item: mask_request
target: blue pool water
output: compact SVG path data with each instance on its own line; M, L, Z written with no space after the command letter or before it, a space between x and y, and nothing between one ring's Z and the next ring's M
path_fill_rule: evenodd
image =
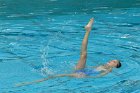
M138 0L95 0L28 0L0 0L0 93L140 93L140 38L140 1ZM32 81L46 77L52 75L67 73L71 72L77 61L79 57L80 51L81 42L85 33L84 26L91 17L95 17L95 22L94 27L89 37L88 52L87 66L95 66L106 63L108 61L114 59L120 59L122 62L122 66L120 69L116 69L111 73L104 77L96 79L88 78L81 79L64 77L62 78L57 78L46 81L36 84L25 86L19 87L15 87L15 84L28 81Z

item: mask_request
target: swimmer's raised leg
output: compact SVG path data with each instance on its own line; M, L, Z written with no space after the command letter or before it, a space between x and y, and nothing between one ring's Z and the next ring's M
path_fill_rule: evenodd
M86 32L84 38L82 42L81 51L80 58L77 65L76 66L76 70L82 69L85 68L87 55L87 51L88 37L89 36L92 26L92 25L94 21L94 20L95 19L91 18L87 25L85 27Z

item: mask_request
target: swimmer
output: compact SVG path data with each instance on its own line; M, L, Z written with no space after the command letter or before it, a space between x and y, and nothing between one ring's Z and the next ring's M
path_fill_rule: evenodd
M31 82L26 82L15 85L18 86L22 86L31 84L36 83L37 83L50 79L60 77L68 77L83 78L98 78L103 76L111 72L112 72L113 68L120 68L121 66L121 64L119 60L112 60L103 65L102 65L95 67L94 66L89 68L86 68L87 51L88 38L91 30L92 28L93 22L94 24L94 20L95 19L91 18L87 25L85 27L86 32L84 38L82 42L81 51L80 58L76 66L75 67L75 71L69 74L62 74L54 76L52 76L38 80Z

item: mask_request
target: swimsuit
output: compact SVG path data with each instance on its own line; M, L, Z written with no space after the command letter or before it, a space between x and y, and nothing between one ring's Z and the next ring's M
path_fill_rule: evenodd
M97 70L92 68L93 69L86 68L84 69L76 70L75 73L79 73L77 74L83 73L87 76L92 76L93 75L94 76L100 74L100 71Z

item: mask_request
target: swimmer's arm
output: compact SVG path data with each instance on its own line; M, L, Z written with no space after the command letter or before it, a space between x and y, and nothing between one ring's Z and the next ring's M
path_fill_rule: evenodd
M49 76L49 77L37 80L30 82L25 82L17 84L14 86L19 87L29 85L42 82L50 79L61 77L75 77L75 74L62 74L54 76Z

